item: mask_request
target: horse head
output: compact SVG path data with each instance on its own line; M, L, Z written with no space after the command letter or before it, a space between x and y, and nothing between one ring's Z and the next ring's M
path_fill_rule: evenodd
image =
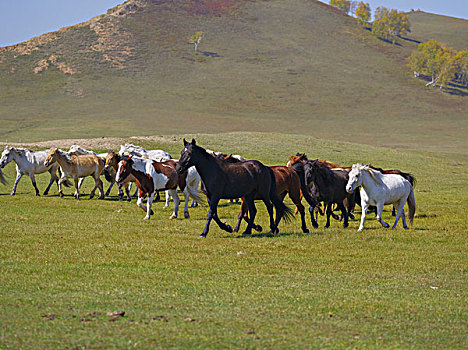
M187 142L184 137L183 143L184 141L184 148L181 152L181 156L178 163L176 167L176 170L179 175L186 171L190 167L194 165L194 156L196 153L197 148L201 148L200 147L196 145L196 141L193 138L191 142ZM208 154L205 150L204 151L205 154Z
M12 147L10 146L5 146L4 150L2 153L0 160L0 168L4 168L12 159Z
M116 172L115 179L116 183L120 183L125 180L126 177L130 175L133 163L132 156L127 156L129 157L121 157L120 161L118 163L118 168Z
M44 166L48 167L49 166L57 161L57 157L58 149L56 148L51 148L48 153L44 162Z
M109 171L110 167L115 168L113 169L117 170L119 161L120 161L121 157L118 153L116 153L111 150L109 150L107 156L106 154L105 163L105 169Z
M346 186L346 190L348 193L352 193L357 187L361 186L362 182L362 170L366 167L362 164L358 163L352 165L352 169L351 170L348 174L348 181Z

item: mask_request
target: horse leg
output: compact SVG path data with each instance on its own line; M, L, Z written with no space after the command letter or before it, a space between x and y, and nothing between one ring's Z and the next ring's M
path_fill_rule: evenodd
M408 229L405 218L404 209L405 200L400 200L397 205L397 209L395 221L392 227L392 229L395 229L397 225L399 219L402 217L403 227L406 229ZM395 204L394 207L395 209Z
M273 212L273 205L270 199L264 199L263 201L267 209L269 215L270 221L270 229L271 233L276 234L278 234L279 233L278 224L280 220L280 217L279 219L277 214L276 216L276 220L274 219ZM253 225L253 220L252 223Z
M377 211L377 219L379 223L381 223L382 226L386 228L390 227L390 225L384 221L382 217L383 211L384 202L380 202L382 203L377 203L377 207L376 205Z
M170 195L169 191L166 190L165 193L165 204L163 208L167 208L169 207Z
M130 191L132 183L131 182L126 185L128 186L125 186L125 191L127 196L127 200L125 201L130 202L132 198L132 197L130 193Z
M100 192L100 195L98 199L104 199L105 195L104 192L104 188L102 180L101 180L99 176L96 181L98 182L98 188Z
M358 232L359 232L363 230L367 212L369 205L368 203L364 202L361 199L361 206L362 210L360 226L359 225Z
M156 195L154 199L154 201L158 201L156 202L160 201L160 195L159 191L156 191Z
M173 213L170 217L170 219L174 219L178 217L178 212L179 208L180 200L177 193L177 189L171 189L173 190L168 190L167 193L171 193L170 194L174 201L174 209Z
M109 196L111 190L115 182L116 181L112 181L109 186L108 190L106 191L105 196Z
M139 190L138 196L137 203L136 203L138 207L140 207L143 211L147 212L147 207L143 202L143 196L146 194L143 191ZM153 215L153 212L150 208L149 214L150 212L150 215Z
M16 190L18 183L19 182L23 175L19 172L17 172L17 176L12 190L10 194L10 196L11 196L15 195L16 191Z
M184 201L185 199L184 208L184 218L190 218L189 212L188 210L188 206L190 197L188 192L187 185L184 190Z
M147 214L144 219L145 220L149 220L151 215L155 213L151 209L153 201L155 194L154 192L148 196L147 205L147 211L146 209Z
M247 205L243 199L242 201L241 208L239 213L238 215L238 219L235 227L233 231L238 233L242 220L244 217L247 211Z
M245 201L247 204L250 219L247 226L246 230L243 232L242 236L250 235L253 227L253 225L257 211L254 202L254 195L250 195L245 197Z
M74 178L75 186L75 191L74 195L75 199L79 199L79 193L80 187L79 182L79 178Z
M85 178L83 177L81 178L79 178L78 188L80 191L83 182Z
M52 168L48 170L51 176L49 184L43 194L43 195L47 195L53 182L58 180L58 179L55 172L51 170L53 169Z
M62 176L57 183L60 198L63 198L64 196L62 189L62 183L67 181L67 176L66 178L63 174Z
M214 213L216 213L217 207L219 200L219 198L210 198L208 197L209 208L207 216L207 220L203 231L201 235L200 234L200 238L205 238L207 235L209 231L209 226L214 216Z
M326 209L326 214L327 218L326 225L325 224L324 228L329 228L330 224L330 216L333 216L332 210L333 211L331 202L330 204L326 203L325 205Z
M396 210L394 205L393 204L392 211L392 216L396 216Z
M343 219L343 228L347 228L349 226L348 219L348 213L346 208L343 203L339 203L341 204L338 204L338 208L341 210Z
M30 173L29 175L33 186L34 187L36 192L36 196L40 196L40 193L36 183L35 177L34 173Z

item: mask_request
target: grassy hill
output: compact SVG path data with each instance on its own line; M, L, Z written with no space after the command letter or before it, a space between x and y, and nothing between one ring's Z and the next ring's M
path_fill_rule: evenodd
M468 48L468 20L455 18L418 11L408 13L411 25L411 33L414 38L420 41L426 41L434 39L458 50L464 50Z
M19 141L85 137L147 135L179 133L242 131L284 132L310 135L323 138L386 146L460 153L466 152L465 135L468 100L458 89L451 94L424 87L423 82L413 78L405 65L407 56L417 46L415 42L403 40L395 46L376 39L356 24L354 19L320 2L308 0L294 0L288 1L176 0L172 1L131 1L85 23L42 36L22 44L0 49L0 140L5 141ZM206 32L197 54L188 43L188 37L199 30Z

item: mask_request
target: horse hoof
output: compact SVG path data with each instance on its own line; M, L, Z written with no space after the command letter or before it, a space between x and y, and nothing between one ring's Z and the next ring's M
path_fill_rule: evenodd
M355 216L352 214L348 214L349 218L349 219L354 220L355 220Z
M152 209L150 212L150 215L154 215L154 213Z
M201 238L206 238L206 234L203 234L203 233L198 237Z
M150 217L146 216L145 215L144 220L150 220Z
M307 229L303 229L303 233L306 234L310 233L310 231L306 228Z
M177 215L173 214L172 214L169 219L172 219L170 220L175 219L177 218Z
M347 223L345 224L343 224L343 228L346 228L350 225Z
M16 194L12 192L11 194L10 192L10 196L14 196Z
M312 225L316 230L319 226L318 223L312 223Z
M226 230L228 233L232 233L233 231L232 227L230 225L226 224Z
M190 216L188 212L184 212L184 218L188 219L189 217L190 219Z
M249 232L246 232L242 233L241 237L251 237L251 233Z
M263 230L262 226L261 225L257 225L253 228L258 232L262 232Z

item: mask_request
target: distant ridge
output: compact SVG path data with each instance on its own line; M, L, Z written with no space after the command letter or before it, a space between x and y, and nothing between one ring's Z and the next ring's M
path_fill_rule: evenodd
M23 43L0 49L0 139L37 141L49 139L191 133L210 133L247 130L297 133L341 140L396 147L421 147L432 150L444 146L455 152L467 145L458 137L466 120L465 114L468 104L465 91L454 85L445 93L424 87L423 82L413 78L405 60L418 45L418 40L410 36L393 45L378 39L357 24L355 19L316 0L273 0L269 1L237 0L130 0L86 22L37 37ZM196 31L203 31L204 35L196 53L188 41Z

